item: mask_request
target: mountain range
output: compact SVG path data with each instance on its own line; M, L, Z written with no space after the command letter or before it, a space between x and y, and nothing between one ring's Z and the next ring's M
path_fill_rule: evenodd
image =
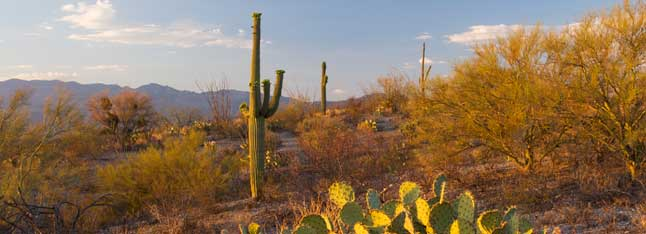
M209 106L207 100L209 93L178 90L171 87L153 83L134 88L105 84L81 84L77 82L68 82L56 80L29 80L12 79L4 81L0 81L0 96L6 98L10 97L17 89L29 89L31 93L30 103L29 107L32 119L37 120L42 117L42 110L46 99L55 95L60 88L71 92L73 102L77 104L85 114L87 111L86 104L90 97L101 92L107 92L111 95L115 95L124 90L132 90L146 94L151 98L153 105L157 111L163 112L169 108L184 108L188 107L197 109L204 114L209 113ZM248 101L249 93L245 91L226 89L217 92L227 92L231 100L231 109L232 113L238 113L238 108L241 103ZM281 97L281 104L289 102L288 97Z

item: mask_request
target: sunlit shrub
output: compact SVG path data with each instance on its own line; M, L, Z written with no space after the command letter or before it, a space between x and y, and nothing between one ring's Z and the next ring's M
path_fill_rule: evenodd
M231 179L239 170L242 165L242 158L225 155L217 155L212 147L203 147L206 135L202 132L192 131L187 136L170 139L164 142L163 149L150 148L127 159L115 165L109 165L99 169L97 173L103 190L107 192L116 193L122 204L121 208L126 208L129 213L136 213L146 204L170 205L174 202L181 202L188 203L213 198L226 193Z
M298 142L305 154L309 164L313 165L315 170L323 176L329 179L338 178L350 178L358 180L368 178L380 173L390 172L399 168L407 159L408 149L400 147L400 139L396 136L387 137L378 134L372 130L364 131L357 131L349 126L338 117L315 116L304 120L299 126L298 131L299 135Z

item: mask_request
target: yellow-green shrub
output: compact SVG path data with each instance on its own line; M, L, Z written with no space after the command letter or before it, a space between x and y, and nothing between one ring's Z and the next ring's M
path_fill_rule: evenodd
M127 208L128 212L135 213L144 205L155 204L166 205L178 202L188 203L213 198L226 192L228 183L243 163L241 157L223 156L217 155L213 147L202 147L205 141L205 133L193 131L186 136L167 140L163 145L163 149L150 148L127 159L115 165L109 165L98 170L99 183L106 192L116 193L122 208Z

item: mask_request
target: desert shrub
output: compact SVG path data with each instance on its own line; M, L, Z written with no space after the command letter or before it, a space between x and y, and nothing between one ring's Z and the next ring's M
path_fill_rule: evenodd
M41 233L45 232L62 233L93 230L98 224L95 214L97 206L103 206L103 202L96 202L91 191L92 185L86 180L89 169L83 159L85 155L97 151L80 146L79 142L90 146L97 145L92 132L85 131L80 112L68 92L61 91L53 98L46 100L43 111L43 118L38 122L27 122L28 113L23 109L28 97L24 91L17 91L6 109L1 109L0 113L4 117L0 125L11 123L13 126L0 127L3 144L11 141L10 150L0 150L4 154L0 161L0 223L0 232L10 232Z
M540 46L543 39L542 31L538 27L530 31L522 29L496 41L475 46L475 57L457 65L454 74L448 78L437 78L431 81L429 100L415 100L413 109L413 119L418 120L419 136L433 148L439 150L437 154L452 154L480 149L484 149L483 155L502 156L513 162L525 170L531 170L546 157L553 155L566 140L567 125L559 118L557 107L561 104L562 96L553 81L554 77L547 75L542 57L544 53ZM426 98L419 95L418 99Z
M375 132L377 131L377 124L374 120L370 119L360 122L357 126L358 131L359 130Z
M205 119L201 112L198 108L192 107L178 107L172 106L167 108L161 118L161 122L165 125L178 126L186 126L191 124L197 121L204 121Z
M371 111L376 111L379 109L380 112L387 110L393 113L397 113L404 109L408 99L408 93L413 86L402 72L395 72L383 77L378 78L376 86L369 92L376 95L377 99L379 100L379 104Z
M128 90L120 93L110 98L107 93L101 93L94 96L88 101L87 105L92 119L101 126L103 132L114 139L114 143L120 148L125 150L129 149L140 139L147 140L151 134L151 130L155 123L157 117L149 97L143 94Z
M288 92L290 97L288 105L283 106L279 106L279 110L272 117L267 119L267 127L271 130L277 131L280 130L286 130L290 131L295 132L300 122L312 113L316 111L316 106L311 102L312 98L306 92L299 90L289 90Z
M383 113L385 108L380 104L379 95L377 94L371 94L358 98L352 97L346 100L340 108L341 112L339 115L344 122L352 126L356 126L358 124L368 116L372 115L373 113L378 112Z
M28 90L17 90L5 104L3 99L0 95L0 161L8 161L13 162L16 160L15 156L19 155L20 148L14 146L22 145L23 137L29 126L29 115L27 107L30 94Z
M299 136L298 142L305 154L308 164L312 166L311 170L314 170L322 176L329 179L353 179L360 180L370 178L397 170L407 159L408 148L400 147L399 136L384 136L371 130L359 131L343 122L340 117L313 116L304 120L299 126L298 131ZM357 171L356 168L363 168Z
M602 146L609 152L603 156L611 157L624 163L632 179L638 178L643 171L643 167L646 162L646 94L646 35L643 30L646 26L646 3L637 0L632 6L629 0L622 6L617 6L610 11L592 14L586 17L577 25L560 34L550 36L548 56L560 73L567 91L568 103L564 111L579 135L586 135L585 141L591 140L595 144Z
M163 145L163 150L151 147L116 164L100 168L97 173L102 190L116 195L120 204L120 211L127 211L131 214L135 214L146 205L158 205L162 207L172 207L173 203L184 204L190 204L194 202L211 200L227 193L230 180L237 175L243 163L238 155L216 155L214 147L203 147L206 135L202 132L193 131L183 137L168 139Z

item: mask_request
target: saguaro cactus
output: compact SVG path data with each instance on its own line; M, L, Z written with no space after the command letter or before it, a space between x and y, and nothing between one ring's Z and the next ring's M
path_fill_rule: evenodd
M426 68L425 61L425 43L423 43L422 50L421 67L421 71L419 81L419 85L422 92L423 93L424 93L426 84L426 82L428 79L432 67L432 63L428 68Z
M326 61L322 62L322 67L321 86L321 110L324 115L326 114L326 85L328 82L328 77L326 74Z
M278 109L283 80L284 70L276 70L276 82L274 90L273 97L270 97L270 93L271 85L269 80L262 80L262 87L263 90L261 99L260 85L260 23L261 13L253 13L253 30L252 53L251 65L249 105L243 103L240 107L241 112L248 120L248 138L249 160L251 195L254 199L260 197L262 184L263 180L265 147L264 148L265 126L265 119L273 115Z

